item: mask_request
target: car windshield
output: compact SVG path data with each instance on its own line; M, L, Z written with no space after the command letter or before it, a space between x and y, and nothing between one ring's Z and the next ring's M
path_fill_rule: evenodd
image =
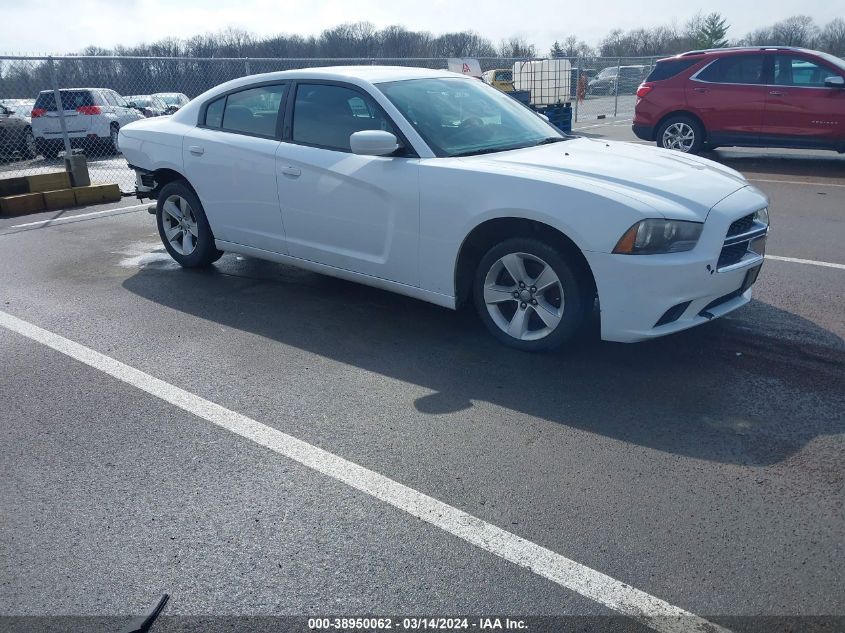
M516 100L478 80L454 77L407 80L379 84L378 87L412 125L438 157L463 156L522 148L567 139L563 134Z
M170 94L161 94L156 96L166 104L169 105L180 105L179 95L172 93Z
M147 107L151 105L152 101L151 97L145 96L131 96L126 98L127 101L137 106Z

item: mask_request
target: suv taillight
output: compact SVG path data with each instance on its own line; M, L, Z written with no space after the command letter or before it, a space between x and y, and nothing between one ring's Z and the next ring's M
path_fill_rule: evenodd
M31 118L37 118L45 115L46 114L46 110L42 108L34 108L31 112Z
M639 98L645 97L648 93L652 91L653 86L647 84L643 84L639 86L636 92L636 96Z
M97 115L101 114L101 110L100 106L92 105L86 106L81 106L76 109L77 112L84 115Z

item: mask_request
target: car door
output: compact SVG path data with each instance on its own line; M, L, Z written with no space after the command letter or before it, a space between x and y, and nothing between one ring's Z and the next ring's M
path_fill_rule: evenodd
M279 125L287 84L283 82L265 82L239 88L214 99L203 105L200 112L200 123L184 136L182 152L186 176L198 194L216 239L283 254L287 252L277 186L276 154L279 144Z
M284 141L279 147L277 157L279 192L290 255L335 267L415 286L419 283L418 256L419 216L418 159L414 156L364 156L351 153L349 136L356 131L383 129L399 135L390 119L365 91L347 84L302 81L297 83L288 104Z
M773 54L773 70L771 84L768 88L762 135L782 144L801 146L835 146L840 143L845 132L845 91L841 87L825 86L825 80L830 77L842 77L843 73L814 58L796 53Z
M685 94L688 106L703 122L710 141L717 144L734 142L753 143L757 141L761 132L768 89L764 81L764 54L738 54L719 57L694 75L686 85Z
M114 102L114 111L116 119L121 127L129 123L144 117L137 109L131 107L124 97L114 91L110 90L109 92Z

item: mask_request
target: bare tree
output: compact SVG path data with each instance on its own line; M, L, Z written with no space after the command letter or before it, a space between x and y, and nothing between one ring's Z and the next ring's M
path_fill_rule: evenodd
M818 43L820 48L834 55L841 57L845 57L845 21L841 18L836 18L827 24L821 32L818 39Z

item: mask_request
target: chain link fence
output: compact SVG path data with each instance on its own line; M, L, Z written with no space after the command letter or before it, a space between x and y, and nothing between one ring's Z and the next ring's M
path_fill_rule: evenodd
M117 134L119 127L139 118L170 114L186 101L223 82L248 75L300 68L343 65L397 65L447 69L447 58L304 58L300 59L254 58L155 58L96 56L37 57L33 56L0 56L0 178L29 175L64 169L63 157L71 153L85 153L91 183L117 183L124 192L134 191L134 175L118 151ZM560 103L570 103L574 128L602 118L632 118L637 87L650 71L656 58L571 58L547 59L499 58L479 58L484 80L536 107Z

